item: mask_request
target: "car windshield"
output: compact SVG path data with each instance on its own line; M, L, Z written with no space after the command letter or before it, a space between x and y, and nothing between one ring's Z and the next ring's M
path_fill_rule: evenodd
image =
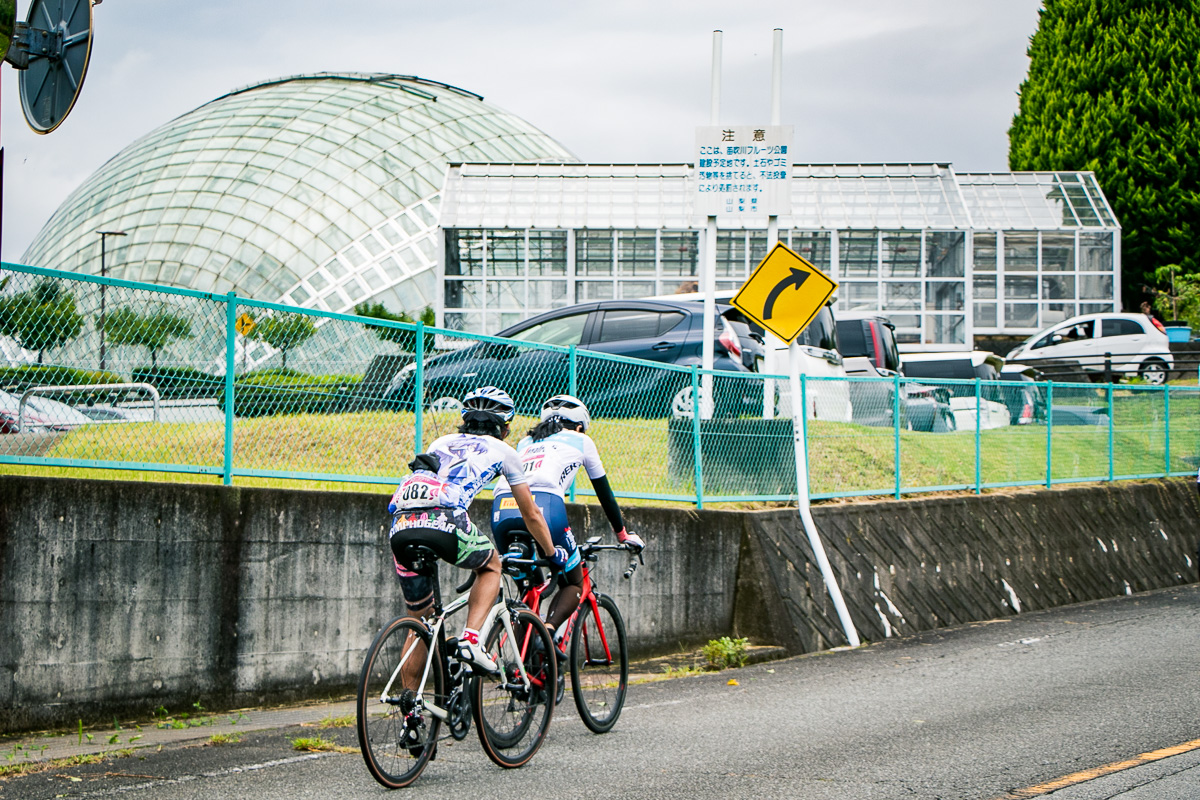
M576 345L580 343L588 314L582 313L553 319L512 334L508 338L526 342L564 346Z

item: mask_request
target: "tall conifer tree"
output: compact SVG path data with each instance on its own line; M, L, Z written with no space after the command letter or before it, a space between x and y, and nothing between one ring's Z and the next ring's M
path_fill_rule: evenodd
M1125 309L1136 309L1145 296L1144 286L1153 285L1155 268L1178 263L1187 274L1200 272L1200 0L1045 0L1036 34L1031 38L1029 75L1020 88L1020 105L1009 132L1011 170L1094 170L1122 225L1122 287Z

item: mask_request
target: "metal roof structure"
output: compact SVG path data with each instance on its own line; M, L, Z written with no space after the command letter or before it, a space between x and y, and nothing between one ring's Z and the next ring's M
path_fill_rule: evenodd
M780 227L809 230L858 229L1029 230L1120 227L1092 172L957 174L949 164L798 164L793 167L792 214L779 216ZM454 163L449 166L440 221L443 228L698 228L705 223L694 211L695 179L691 164L584 164ZM765 217L721 218L721 227L765 228Z

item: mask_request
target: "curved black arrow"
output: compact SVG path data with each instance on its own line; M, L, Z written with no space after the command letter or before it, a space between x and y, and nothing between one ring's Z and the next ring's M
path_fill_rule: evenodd
M779 296L786 287L791 286L799 289L811 274L793 267L789 269L791 274L779 282L769 293L764 304L763 320L772 318L774 305Z

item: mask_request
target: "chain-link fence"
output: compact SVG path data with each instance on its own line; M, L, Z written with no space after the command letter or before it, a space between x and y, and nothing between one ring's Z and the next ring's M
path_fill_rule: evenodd
M592 432L617 495L624 497L695 503L795 500L793 409L800 405L814 499L989 488L1193 474L1200 454L1200 390L1193 386L804 377L794 398L786 376L698 369L549 344L558 334L542 325L534 341L472 335L408 323L291 307L236 297L4 264L0 275L0 470L82 475L93 469L219 476L225 483L301 481L351 485L395 483L416 451L459 425L460 397L478 385L494 384L511 393L519 409L510 444L532 427L545 397L564 392L582 397L593 415ZM574 493L591 494L582 478Z

